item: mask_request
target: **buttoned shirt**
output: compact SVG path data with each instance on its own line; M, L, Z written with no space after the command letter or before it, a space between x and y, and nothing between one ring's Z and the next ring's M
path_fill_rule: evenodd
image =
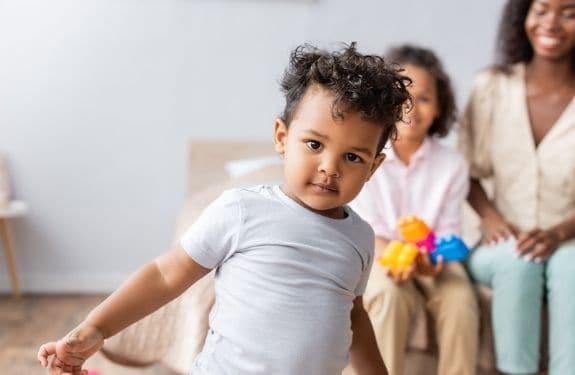
M462 119L459 137L461 149L469 162L470 173L472 177L480 179L492 178L494 188L493 197L495 206L506 219L522 230L530 230L536 228L547 229L575 214L575 103L573 99L537 146L533 137L526 98L525 75L525 65L516 63L509 74L493 70L485 71L477 76L470 99Z
M388 145L384 150L387 156L383 163L366 184L358 196L350 205L373 227L375 235L390 239L401 239L396 225L399 219L408 215L416 215L423 219L438 236L450 234L460 235L461 207L469 188L467 164L458 152L447 147L428 137L413 155L407 165L396 155L392 147Z

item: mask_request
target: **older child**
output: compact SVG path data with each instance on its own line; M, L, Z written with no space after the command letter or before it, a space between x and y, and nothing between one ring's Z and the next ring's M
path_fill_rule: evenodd
M509 0L505 5L498 36L498 43L500 60L498 66L483 72L478 76L462 122L461 146L470 162L471 184L469 202L482 218L483 244L472 252L469 262L472 277L493 289L492 315L497 368L503 372L513 374L537 374L540 360L541 317L544 298L547 302L549 321L549 375L575 374L575 301L573 292L575 288L575 151L575 2L571 0ZM486 195L480 182L489 177L495 185L492 199Z
M439 235L460 234L460 213L468 188L466 162L457 152L439 144L434 137L445 137L453 123L455 112L454 99L449 80L440 62L432 51L414 46L405 45L388 51L388 58L404 67L404 74L414 81L409 90L414 103L403 122L397 123L398 135L390 144L387 160L365 186L353 205L360 215L373 226L376 237L376 259L389 240L401 239L397 226L398 219L413 213L423 219ZM423 250L414 267L395 275L378 264L374 264L364 298L365 305L372 322L381 353L392 375L403 375L405 354L409 331L416 309L422 300L434 319L439 349L439 375L463 375L476 373L476 357L478 346L478 308L471 284L462 265L458 262L445 264L440 260L435 268L431 266L426 251Z
M69 373L80 374L85 360L102 346L104 340L173 299L213 268L217 268L215 280L216 301L210 317L210 330L203 350L193 364L193 374L298 374L331 375L340 374L351 354L351 363L362 374L386 374L385 366L378 352L370 322L363 308L362 296L373 259L373 231L346 204L354 198L385 157L379 152L395 129L394 124L401 117L402 107L409 97L406 87L407 79L385 64L381 57L359 54L353 44L341 51L330 53L307 46L295 49L282 82L286 103L283 116L275 121L275 148L284 158L284 183L280 186L261 186L227 191L209 206L173 249L142 268L114 293L92 311L84 321L63 339L42 345L37 358L54 374Z

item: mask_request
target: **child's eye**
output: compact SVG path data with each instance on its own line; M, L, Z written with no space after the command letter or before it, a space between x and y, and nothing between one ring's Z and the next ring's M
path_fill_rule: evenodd
M570 10L564 10L562 13L562 15L564 18L571 19L575 17L575 11L572 9L568 9Z
M351 153L347 153L346 156L346 160L352 162L357 163L361 163L362 161L361 157L358 156L358 155Z
M306 145L311 149L316 151L322 148L320 147L322 146L320 142L312 140L308 140L307 142L306 140Z

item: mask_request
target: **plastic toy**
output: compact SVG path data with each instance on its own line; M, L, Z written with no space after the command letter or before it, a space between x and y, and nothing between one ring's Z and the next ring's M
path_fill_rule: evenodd
M401 235L405 241L415 243L418 241L423 240L431 231L425 222L416 216L412 215L400 219L398 222L398 229Z
M398 229L403 239L408 242L413 243L420 248L424 248L429 252L433 252L435 245L435 234L427 225L424 221L417 217L412 215L401 219L398 222Z
M391 240L387 245L384 250L381 257L378 260L381 266L389 268L393 268L397 262L400 254L403 249L403 243L399 241L395 240Z
M445 236L437 238L432 230L427 225L424 221L416 216L412 215L403 218L398 221L398 230L405 241L415 244L419 248L425 248L429 255L432 264L436 265L438 256L442 254L444 262L461 261L468 255L469 250L461 238L453 235Z
M436 239L435 246L435 250L429 254L431 262L435 265L437 263L437 259L439 255L443 256L444 262L448 262L457 261L463 260L469 253L469 249L462 240L462 239L456 236L451 235L442 237Z
M394 274L402 270L409 268L413 263L419 251L416 245L409 243L403 243L400 241L392 240L387 245L378 261L384 267L391 269Z
M403 249L398 258L397 263L397 268L402 270L407 268L411 266L417 256L419 252L418 247L411 243L407 243L403 245Z

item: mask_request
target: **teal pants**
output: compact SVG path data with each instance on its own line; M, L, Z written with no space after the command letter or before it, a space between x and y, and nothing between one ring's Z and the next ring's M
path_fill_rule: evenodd
M511 240L492 246L480 246L473 251L468 261L468 267L472 277L478 282L493 289L492 314L497 368L501 371L514 374L535 374L538 370L540 355L541 318L544 296L546 297L549 316L549 348L550 354L549 375L560 375L575 374L575 245L573 241L558 248L546 262L541 263L529 262L514 255L515 241Z

